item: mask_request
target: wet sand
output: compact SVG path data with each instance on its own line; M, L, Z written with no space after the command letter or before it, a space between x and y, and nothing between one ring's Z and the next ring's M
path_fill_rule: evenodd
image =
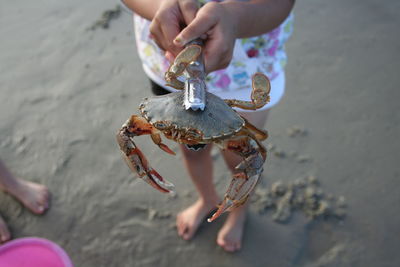
M186 266L291 266L378 266L383 267L400 266L400 234L399 195L400 122L399 99L400 39L398 34L400 3L390 0L384 3L368 0L360 4L344 1L297 1L295 9L295 31L288 45L287 92L281 103L272 110L267 126L270 136L267 143L272 150L266 164L263 180L258 189L261 196L276 180L286 184L312 175L317 178L324 192L343 197L347 204L345 220L334 218L310 220L300 211L294 211L285 223L276 223L273 218L274 210L265 210L256 194L249 212L242 252L227 254L215 244L215 239L225 217L210 224L205 223L192 241L186 242L178 238L174 228L175 214L196 200L196 193L182 166L180 153L175 158L162 152L146 136L137 141L155 168L177 186L177 196L173 198L157 192L131 174L122 159L115 141L115 132L132 113L136 113L140 100L150 94L148 83L135 50L131 18L126 12L111 21L108 28L89 29L101 16L104 11L115 8L114 2L100 0L95 3L78 1L58 2L45 0L34 3L10 2L0 4L0 100L0 157L15 174L26 179L46 184L52 193L51 208L44 216L34 216L7 195L0 194L0 212L10 226L14 237L39 236L53 240L66 249L76 266ZM215 152L215 180L221 196L229 182L228 172L220 156ZM177 145L169 142L172 148L178 153Z

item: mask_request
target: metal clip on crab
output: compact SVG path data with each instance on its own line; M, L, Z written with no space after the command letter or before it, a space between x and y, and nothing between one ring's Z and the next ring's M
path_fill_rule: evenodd
M171 183L165 180L149 165L147 160L133 141L134 137L142 135L150 135L154 143L167 153L176 154L161 141L161 133L167 138L179 143L189 145L200 145L213 143L224 149L229 150L241 156L243 160L238 166L223 200L216 212L208 221L213 221L223 213L243 204L255 186L263 170L263 164L266 159L266 148L260 143L268 137L267 132L257 128L236 112L232 107L238 107L244 109L255 110L265 105L269 100L270 84L268 79L263 73L255 73L252 78L252 86L251 101L224 100L206 91L207 104L202 112L184 109L184 92L171 93L163 96L155 96L144 99L139 108L142 116L132 115L125 123L117 134L117 141L128 165L132 171L138 174L141 178L161 192L171 192L175 188ZM180 90L184 90L184 83L176 78L182 74L190 63L196 60L201 53L201 47L197 45L189 45L180 53L165 75L168 85Z
M206 91L205 76L206 78L205 69L202 52L194 61L187 65L184 73L186 78L185 82L184 95L184 105L186 109L191 109L195 111L199 109L203 111L205 109L206 101ZM204 42L200 39L197 39L190 42L187 46L193 45L197 45L202 46Z

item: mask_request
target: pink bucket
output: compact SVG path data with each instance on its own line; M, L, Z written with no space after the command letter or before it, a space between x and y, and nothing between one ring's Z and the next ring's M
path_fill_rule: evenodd
M0 246L0 267L73 267L71 260L63 249L56 244L48 240L40 238L30 237L32 238L21 238L10 241Z

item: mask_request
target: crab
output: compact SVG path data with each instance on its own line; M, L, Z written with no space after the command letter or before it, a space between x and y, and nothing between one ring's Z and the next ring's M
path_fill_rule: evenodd
M157 171L152 168L144 155L133 140L136 136L149 135L154 143L162 150L171 155L176 155L167 145L162 142L161 135L178 143L194 148L213 143L223 149L231 151L242 157L243 161L237 165L231 181L223 200L214 214L207 221L212 222L223 213L231 210L245 203L257 183L262 172L267 153L262 143L268 136L267 132L256 127L235 111L233 107L250 110L255 110L261 108L269 101L270 83L268 77L261 73L255 73L252 78L252 86L251 101L241 101L233 99L224 100L213 94L206 91L207 105L203 111L186 110L183 105L184 93L180 91L161 96L148 97L143 100L139 108L141 115L133 115L126 121L118 132L116 138L125 160L130 169L142 179L158 190L165 193L174 192L174 185L162 177ZM165 74L167 84L179 90L183 90L183 84L178 78L201 53L201 47L197 45L190 45L185 48L176 58Z

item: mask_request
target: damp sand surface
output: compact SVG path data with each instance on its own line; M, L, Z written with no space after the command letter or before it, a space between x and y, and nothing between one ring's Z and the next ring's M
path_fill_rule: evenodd
M226 216L213 223L204 223L193 240L186 242L178 238L174 226L176 213L196 200L196 193L183 167L177 145L167 142L179 154L175 157L162 152L145 137L138 138L138 143L150 160L153 167L176 185L177 196L160 194L132 175L122 159L115 140L115 132L131 114L136 112L141 99L150 95L149 85L136 54L131 17L108 1L85 2L74 0L57 2L44 0L36 3L13 1L0 4L0 100L0 157L16 175L47 185L52 193L51 208L44 216L36 216L27 211L7 195L0 194L0 212L9 225L14 237L39 236L53 240L64 248L77 266L186 266L248 266L342 266L385 267L400 266L400 237L399 193L400 123L399 100L400 68L398 26L400 22L400 4L393 0L378 3L371 0L355 3L343 0L324 2L313 0L296 2L295 32L287 45L288 59L286 76L287 92L280 104L272 110L267 126L270 136L266 143L270 150L262 180L253 198L246 225L242 251L234 254L226 253L215 244L216 235ZM215 162L215 181L221 196L229 182L228 172L217 150L212 152Z

